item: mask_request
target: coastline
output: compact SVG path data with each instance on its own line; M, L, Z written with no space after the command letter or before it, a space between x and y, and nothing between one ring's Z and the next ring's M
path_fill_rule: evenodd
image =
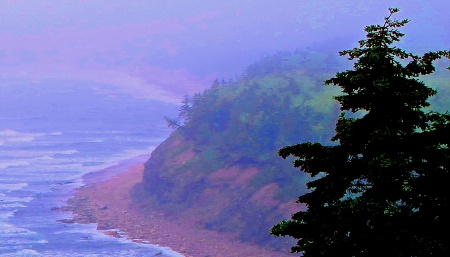
M60 221L67 223L97 223L97 230L101 230L107 235L119 238L125 238L136 243L151 244L169 248L187 257L200 256L219 256L223 257L242 256L262 256L271 257L294 256L291 254L274 251L249 243L244 243L234 238L233 235L211 231L196 227L190 219L168 217L164 212L156 210L140 210L133 202L129 193L133 186L141 181L144 168L143 156L124 161L119 164L92 174L87 174L84 178L86 185L75 190L73 198L69 199L66 205L58 210L73 212L73 218Z

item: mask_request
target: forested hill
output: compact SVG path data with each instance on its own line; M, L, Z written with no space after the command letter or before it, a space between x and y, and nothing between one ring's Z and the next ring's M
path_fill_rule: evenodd
M160 208L173 215L188 217L204 228L232 233L239 236L241 240L254 242L264 245L272 245L286 252L293 243L269 236L269 228L281 220L290 218L290 214L302 208L294 203L298 196L306 192L305 182L309 180L308 176L293 168L291 162L282 159L275 153L283 146L308 141L318 141L325 144L331 144L329 140L334 134L333 130L339 111L337 103L331 97L340 94L339 88L323 86L323 81L333 76L336 71L343 70L341 58L337 54L331 55L305 51L292 54L280 53L249 66L243 76L234 80L214 82L211 88L200 94L185 98L178 118L168 119L170 125L176 128L166 141L157 147L146 164L143 182L134 188L133 197L145 208ZM450 89L447 83L444 89Z
M178 123L185 123L177 131L190 139L202 150L207 152L211 159L220 159L222 163L214 162L218 165L243 160L261 163L267 161L272 162L279 159L275 153L281 147L287 144L291 144L304 140L325 141L330 137L337 112L332 95L338 93L334 88L322 86L323 80L329 76L322 67L310 68L295 65L299 60L299 56L295 55L291 56L280 54L249 67L245 75L235 81L224 82L220 83L216 81L209 90L184 100Z

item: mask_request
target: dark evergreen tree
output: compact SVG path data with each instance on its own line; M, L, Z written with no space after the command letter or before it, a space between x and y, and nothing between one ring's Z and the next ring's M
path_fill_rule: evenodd
M318 179L306 183L311 192L299 197L298 202L306 205L307 209L294 214L291 220L283 221L273 227L269 233L278 236L289 236L299 240L291 252L303 252L305 257L318 256L450 256L449 248L450 214L448 184L450 180L450 115L433 112L424 112L423 108L429 106L427 99L437 93L417 78L434 72L433 61L445 57L450 58L449 51L429 52L420 57L391 45L405 35L397 30L410 21L390 19L399 9L389 8L390 14L382 25L372 25L365 28L367 39L359 41L359 48L343 51L339 55L348 55L348 60L355 60L354 69L338 73L324 83L341 87L343 94L334 98L340 103L342 112L336 124L336 133L332 140L338 144L329 146L308 142L282 148L278 154L283 157L295 156L294 166ZM346 113L360 113L362 118L347 118Z
M181 121L180 123L180 119L176 119L165 116L164 115L164 120L165 120L168 127L172 129L176 129L182 126Z

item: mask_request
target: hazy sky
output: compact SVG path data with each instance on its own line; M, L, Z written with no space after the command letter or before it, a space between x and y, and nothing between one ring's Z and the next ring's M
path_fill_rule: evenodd
M449 29L450 19L450 0L406 0L402 1L368 0L217 0L137 0L66 0L43 1L23 0L0 0L0 77L6 84L17 79L38 83L46 79L83 81L112 86L112 90L105 93L120 92L140 97L170 101L183 95L202 91L217 77L233 77L241 74L246 66L261 58L279 51L302 49L322 43L333 49L341 45L346 48L355 46L357 40L364 38L363 26L381 23L388 12L387 7L398 7L402 10L396 17L400 19L406 17L412 20L403 31L407 34L403 44L423 50L450 49Z

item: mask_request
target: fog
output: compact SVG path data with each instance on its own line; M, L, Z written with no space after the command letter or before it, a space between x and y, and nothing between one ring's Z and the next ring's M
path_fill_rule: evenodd
M102 90L99 85L114 87L107 94L124 93L136 98L149 98L173 103L178 102L181 96L201 91L209 86L215 78L227 78L242 74L246 66L260 59L280 51L293 51L297 49L319 48L323 51L337 51L356 46L356 41L364 38L363 26L382 23L388 7L398 7L401 11L395 18L400 19L407 18L412 21L403 30L406 36L400 45L414 50L425 51L450 47L448 31L450 2L435 0L373 1L356 0L334 1L292 0L280 1L219 1L215 0L201 1L174 0L164 1L103 1L99 0L91 1L33 1L0 1L0 75L3 81L2 86L13 84L15 80L34 82L37 86L42 80L73 81L84 81L90 83L79 83Z
M285 145L306 141L329 142L339 110L332 98L337 87L321 88L324 77L351 65L343 56L338 59L338 51L358 47L357 41L365 38L364 26L383 23L389 7L400 8L393 18L412 20L401 30L406 35L397 46L416 54L438 50L450 50L450 1L446 0L219 0L1 0L0 8L0 256L182 256L156 244L195 256L210 256L221 247L224 256L283 256L278 252L271 255L259 253L260 247L236 245L217 231L229 231L248 242L261 242L280 246L283 253L288 253L289 240L280 241L267 235L270 227L298 209L294 201L308 179L276 155L276 150ZM88 209L80 208L81 218L65 206L74 193L90 187L98 178L107 179L120 173L121 179L108 179L105 189L95 190L92 197L78 199L82 205L89 199L93 205ZM441 75L424 82L441 92L431 103L441 111L448 111L448 71L440 67L437 71ZM161 215L135 211L134 207L154 211L184 211L186 221L159 224ZM109 228L130 232L130 240L107 237L100 231ZM202 221L206 232L199 233L190 225L197 220ZM193 94L202 92L213 84L218 79L208 97ZM154 198L161 204L161 209L145 202ZM170 124L181 129L172 134L163 117ZM192 112L183 118L178 111L184 107ZM115 214L108 219L100 224L105 212ZM245 250L249 251L231 255L230 250ZM210 230L216 230L218 237L210 237ZM281 66L287 67L283 74L277 75ZM110 202L100 204L99 195ZM113 225L117 220L128 226ZM176 235L180 231L188 233L182 237ZM247 70L247 75L237 79Z

